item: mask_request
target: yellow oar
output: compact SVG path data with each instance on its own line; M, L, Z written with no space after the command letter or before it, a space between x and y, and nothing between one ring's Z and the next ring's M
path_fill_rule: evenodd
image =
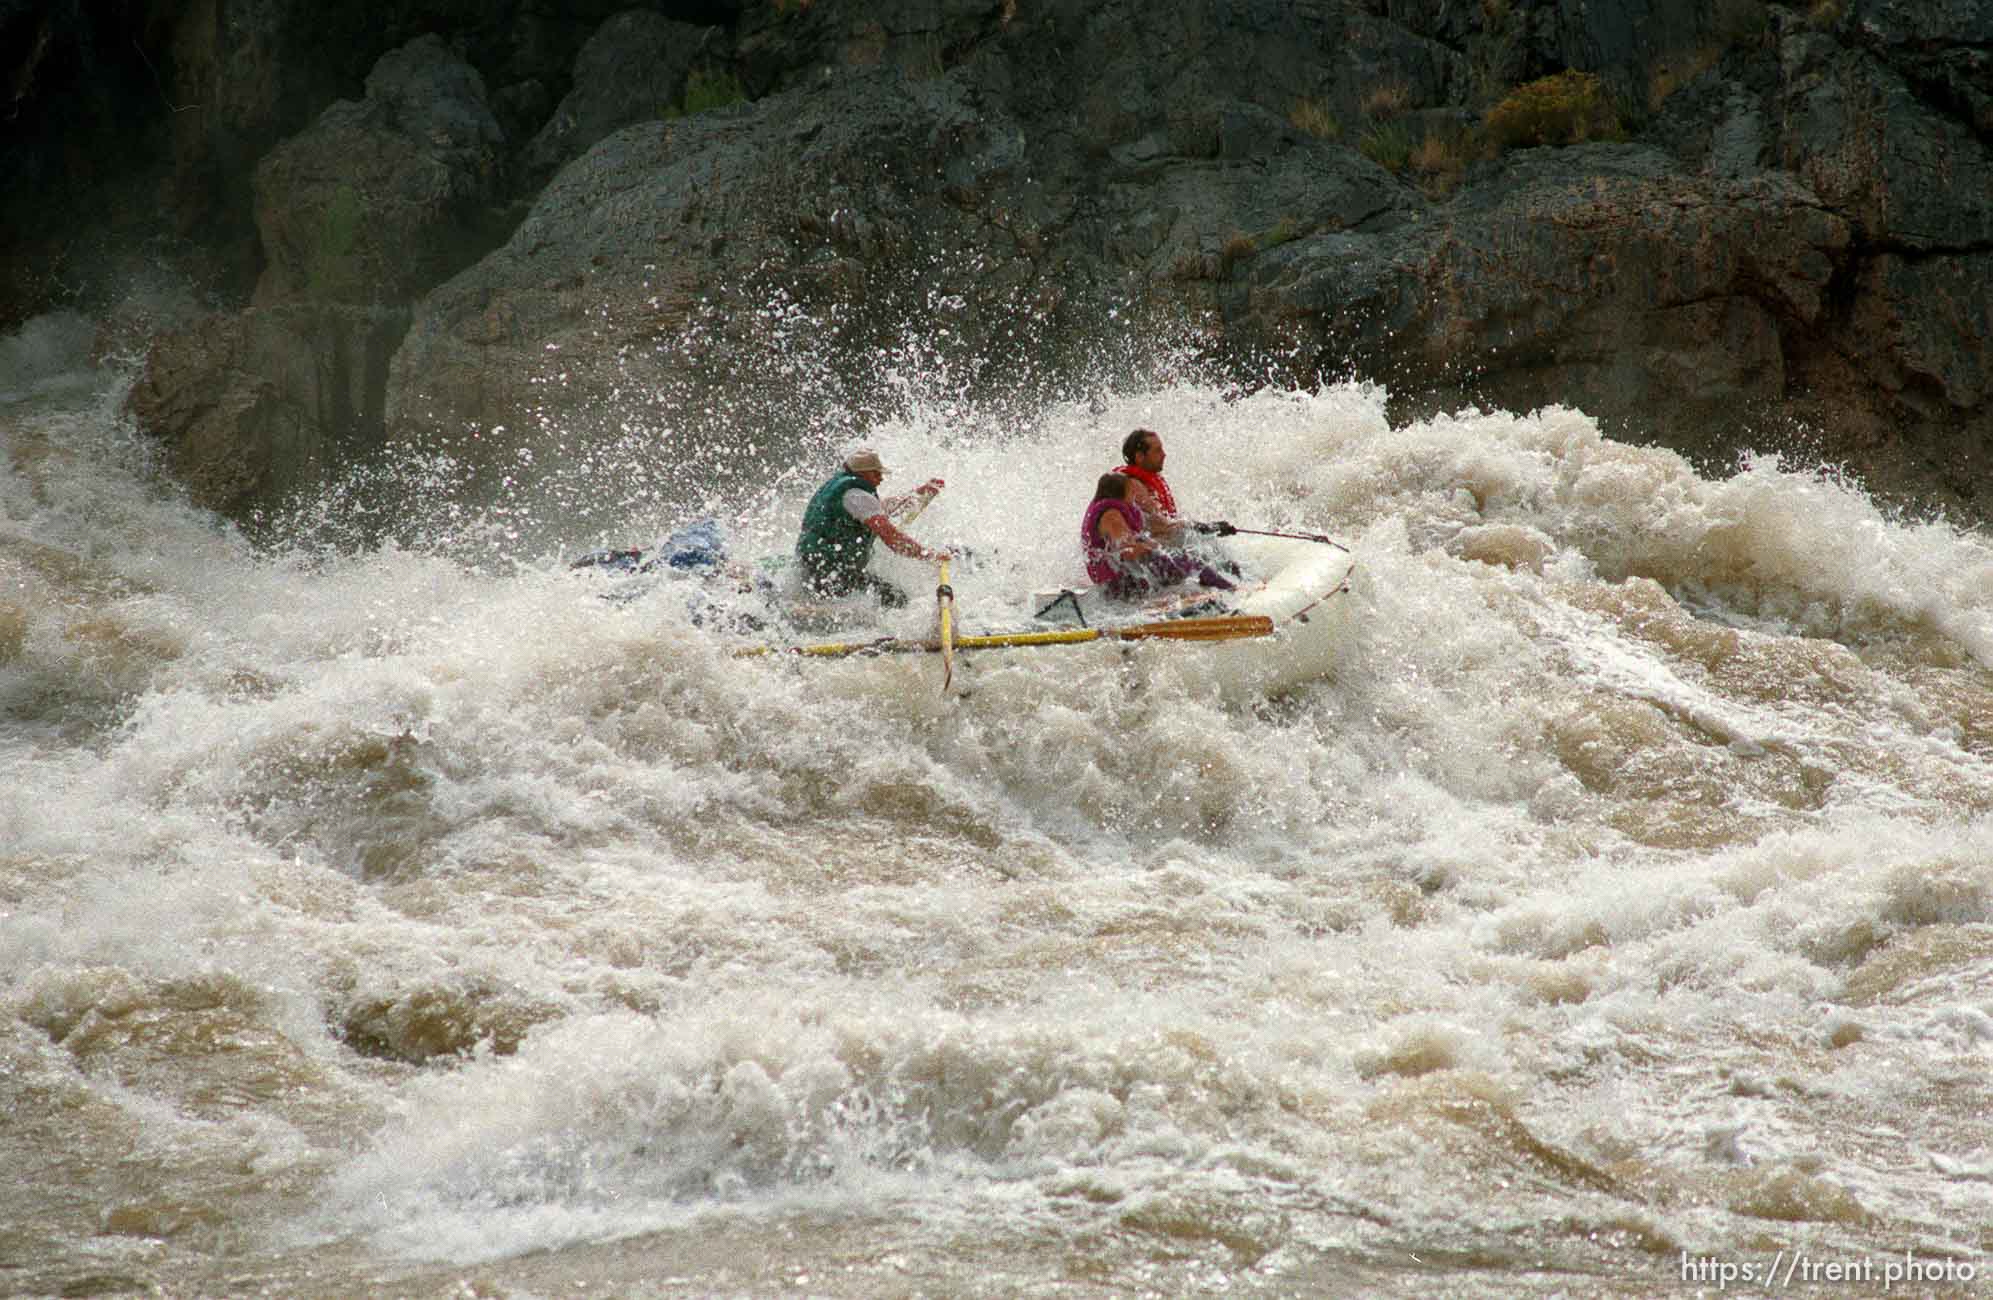
M954 644L952 620L953 610L953 594L949 579L949 564L944 559L939 565L937 596L939 627L939 647L944 668L943 693L947 692L952 680L952 667Z
M1268 616L1233 615L1172 620L1114 628L1086 628L958 636L952 638L952 649L969 650L1079 644L1102 640L1139 640L1152 639L1214 641L1260 637L1274 634L1274 624ZM749 646L734 651L735 657L750 657L771 654L791 654L812 657L839 657L866 653L884 654L936 652L942 650L941 642L887 637L870 641L821 643L791 646Z

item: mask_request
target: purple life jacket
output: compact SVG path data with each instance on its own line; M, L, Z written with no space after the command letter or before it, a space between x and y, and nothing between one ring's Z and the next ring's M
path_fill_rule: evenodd
M1081 543L1089 579L1098 584L1109 583L1122 573L1122 565L1117 552L1118 548L1107 541L1100 528L1101 518L1111 509L1119 512L1133 532L1140 533L1145 529L1145 519L1140 508L1124 500L1101 498L1091 503L1084 517L1081 530Z

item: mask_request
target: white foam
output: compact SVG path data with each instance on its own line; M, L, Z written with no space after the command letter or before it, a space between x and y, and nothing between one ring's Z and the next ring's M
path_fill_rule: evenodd
M1847 1139L1862 1107L1914 1130L1909 1096L1984 1055L1983 949L1993 825L1980 707L1993 590L1982 540L1885 518L1848 487L1764 461L1716 482L1669 453L1612 444L1579 412L1467 413L1391 428L1375 389L1246 397L1186 387L1106 397L996 429L920 411L868 434L904 486L938 474L950 484L913 531L972 549L954 584L966 627L1013 626L1022 594L1076 574L1079 512L1129 427L1162 429L1184 509L1244 526L1333 535L1352 550L1351 590L1246 691L1219 669L1226 647L1092 646L962 657L948 697L931 658L740 659L676 599L602 600L606 578L567 572L557 501L522 485L507 514L457 520L477 547L266 554L147 484L106 426L103 457L23 459L0 466L0 568L23 631L0 672L13 726L0 753L0 981L20 1034L217 973L257 991L241 1013L326 1071L321 1103L366 1137L359 1154L242 1135L262 1167L334 1168L317 1239L355 1238L380 1254L478 1262L726 1215L897 1205L911 1223L1124 1233L1233 1205L1335 1238L1313 1195L1371 1198L1395 1220L1494 1234L1590 1214L1598 1180L1538 1170L1510 1197L1489 1175L1557 1148L1698 1178ZM720 503L742 553L788 549L816 459ZM1980 1184L1926 1161L1864 1164L1863 1196L1893 1207ZM1728 1210L1655 1209L1667 1232L1738 1228ZM635 497L626 539L655 537L668 522ZM931 571L893 560L882 565L918 594ZM263 1102L274 1135L295 1112Z

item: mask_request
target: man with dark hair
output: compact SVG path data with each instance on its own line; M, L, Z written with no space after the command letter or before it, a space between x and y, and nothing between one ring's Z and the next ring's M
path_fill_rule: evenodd
M1162 473L1166 455L1161 436L1152 430L1137 428L1125 438L1121 449L1125 464L1111 472L1125 476L1131 480L1130 500L1142 511L1152 535L1161 540L1174 540L1183 532L1184 522L1179 515L1172 491Z
M1230 536L1236 531L1228 522L1192 523L1180 514L1170 486L1162 473L1166 455L1160 433L1137 427L1124 440L1121 450L1126 463L1112 472L1131 479L1129 498L1144 514L1150 534L1165 542L1180 542L1186 529L1193 528L1199 532Z
M887 472L876 451L862 448L846 457L839 471L818 488L806 508L796 547L806 589L816 596L837 597L868 589L877 595L882 605L891 608L905 606L908 598L902 590L867 571L875 539L899 554L936 564L951 559L949 551L927 548L893 525L890 516L921 498L932 498L945 484L940 478L930 479L910 494L882 502L876 493Z

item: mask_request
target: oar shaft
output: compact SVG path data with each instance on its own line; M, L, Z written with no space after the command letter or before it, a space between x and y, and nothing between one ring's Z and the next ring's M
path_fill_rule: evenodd
M955 636L951 638L953 650L972 650L1078 644L1101 640L1151 640L1218 641L1270 636L1276 631L1272 618L1261 615L1223 615L1162 621L1115 628L1086 628ZM809 657L837 657L865 654L932 653L943 650L942 641L887 637L869 641L819 643L793 646L750 646L735 651L736 658L785 653Z
M1348 547L1332 538L1322 535L1235 527L1233 531L1237 534L1307 541L1331 545L1348 552Z
M889 517L894 517L897 525L903 528L911 524L938 495L939 489L928 493L918 488L898 500L888 512Z
M954 642L952 621L953 605L953 593L949 578L949 561L943 560L939 565L937 588L939 647L943 662L944 676L942 688L945 695L952 680L952 665Z

